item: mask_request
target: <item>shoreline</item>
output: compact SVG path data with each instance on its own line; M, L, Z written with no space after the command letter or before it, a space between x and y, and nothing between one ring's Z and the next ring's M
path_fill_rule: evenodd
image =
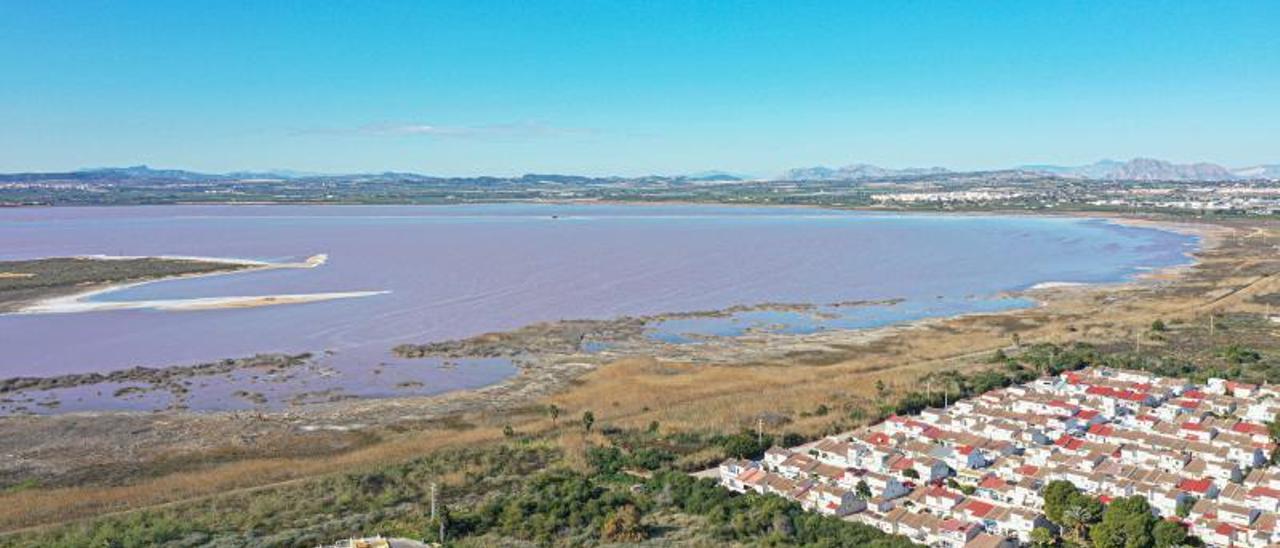
M1198 236L1196 250L1186 253L1187 262L1128 275L1123 279L1100 282L1041 282L1027 288L997 292L992 298L1028 299L1033 304L994 311L973 311L903 320L875 326L826 330L807 333L748 332L735 336L716 336L695 346L658 341L625 341L626 355L610 350L597 353L575 352L553 352L551 356L539 356L537 350L506 350L508 357L516 357L516 373L489 385L428 395L394 395L382 397L362 397L335 403L321 403L270 412L325 414L357 402L429 401L446 396L512 390L525 386L528 371L551 368L550 377L560 377L555 361L569 360L594 370L612 359L649 355L661 360L689 360L701 363L733 362L733 356L718 358L720 354L732 354L734 347L751 345L777 346L781 348L834 342L864 344L896 334L975 316L999 315L1012 318L1023 311L1048 308L1064 292L1107 292L1137 285L1171 281L1201 263L1197 255L1211 250L1221 242L1212 226L1092 215L1084 216L1051 214L1043 216L1067 219L1092 219L1123 226L1128 225ZM246 265L247 269L175 276L96 288L68 296L50 298L16 313L68 313L145 308L172 311L200 310L292 304L387 294L379 291L111 302L85 301L93 296L148 283L197 276L207 276L281 268L313 268L324 264L327 257L321 253L302 262L275 263L246 259L186 256L153 257ZM825 305L810 303L761 303L752 305L738 305L721 310L661 313L639 317L622 316L601 320L565 320L541 322L506 331L486 333L463 339L401 345L426 347L467 344L474 340L508 336L533 328L580 322L619 325L636 319L655 324L668 319L727 316L735 312L782 307L820 307ZM104 408L100 410L69 412L56 415L135 413L155 412ZM436 355L426 354L419 357L480 358L492 356L456 352ZM143 257L118 256L82 256L107 260L124 260ZM236 411L182 410L186 413L232 413ZM957 215L947 212L926 214L948 216ZM515 341L529 346L537 341ZM984 217L1009 215L981 213ZM324 349L311 349L315 353L323 353ZM563 388L562 381L551 383Z

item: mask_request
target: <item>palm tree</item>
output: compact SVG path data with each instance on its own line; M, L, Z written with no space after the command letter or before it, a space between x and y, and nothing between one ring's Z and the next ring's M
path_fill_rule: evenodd
M1071 530L1073 538L1077 540L1083 540L1090 524L1095 523L1099 520L1101 516L1097 514L1096 510L1093 505L1079 503L1072 504L1063 511L1063 525Z

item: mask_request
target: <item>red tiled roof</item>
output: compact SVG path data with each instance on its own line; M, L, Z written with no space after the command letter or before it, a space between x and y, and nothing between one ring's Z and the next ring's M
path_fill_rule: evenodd
M970 499L967 509L969 513L978 518L984 517L994 509L994 505L974 499Z
M891 468L896 471L901 471L913 467L914 463L910 458L904 457L899 459L892 463Z
M976 526L976 524L964 522L956 519L948 519L943 521L940 527L943 531L967 531Z
M1054 444L1071 450L1075 450L1080 448L1085 442L1083 440L1064 434Z
M1221 522L1214 529L1217 534L1225 536L1230 536L1234 534L1234 532L1239 529L1229 523Z
M1108 387L1094 385L1085 390L1087 394L1114 398L1138 402L1145 401L1147 397L1145 394L1132 390L1118 390Z
M1177 486L1178 489L1188 491L1199 493L1207 493L1213 484L1212 479L1208 478L1204 478L1199 480L1187 479L1180 480Z
M1249 496L1271 498L1276 499L1280 499L1280 490L1275 489L1263 486L1258 486L1251 489L1248 493Z
M1251 390L1256 389L1257 385L1252 384L1248 383L1242 383L1234 381L1229 381L1225 384L1229 390L1233 390L1241 388Z
M1147 400L1148 396L1145 394L1133 391L1126 390L1122 392L1118 395L1119 398L1135 402L1142 402Z
M1182 393L1182 397L1194 399L1202 399L1206 396L1202 391L1198 390L1189 390Z
M737 479L745 483L754 483L763 479L767 474L764 470L757 468L753 468L744 471L738 475Z
M1267 427L1263 425L1241 421L1232 426L1232 431L1240 433L1263 435L1267 435L1268 431Z
M980 481L979 486L980 488L993 489L1003 488L1006 484L1005 481L994 475L987 475Z
M944 487L935 485L928 490L927 496L946 498L954 500L962 498L962 495L953 492Z
M1095 410L1083 409L1077 412L1077 417L1087 421L1099 415L1099 412Z
M1088 433L1104 437L1114 435L1114 428L1108 425L1102 423L1093 425L1088 429Z
M888 445L892 439L888 435L882 432L876 432L866 437L865 441L874 445Z

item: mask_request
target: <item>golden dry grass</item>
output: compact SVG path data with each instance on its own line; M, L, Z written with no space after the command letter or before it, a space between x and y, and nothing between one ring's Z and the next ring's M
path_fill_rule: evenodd
M502 438L501 428L483 427L462 431L428 431L418 432L339 455L309 458L272 458L244 460L195 471L176 473L130 485L44 489L29 489L3 495L0 499L0 529L7 530L47 523L77 519L111 512L157 505L172 501L195 499L213 494L272 485L339 471L354 471L384 463L404 461L438 449L491 442Z

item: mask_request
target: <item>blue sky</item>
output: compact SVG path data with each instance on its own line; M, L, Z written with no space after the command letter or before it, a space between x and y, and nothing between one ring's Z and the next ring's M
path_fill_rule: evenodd
M549 172L632 175L721 169L769 176L793 166L865 162L888 166L1000 167L1023 163L1086 163L1105 157L1153 156L1178 161L1210 160L1234 166L1280 161L1280 2L1086 2L808 1L748 2L435 1L320 2L0 0L0 172L140 164L212 171L281 168L328 172L403 170L445 175Z

